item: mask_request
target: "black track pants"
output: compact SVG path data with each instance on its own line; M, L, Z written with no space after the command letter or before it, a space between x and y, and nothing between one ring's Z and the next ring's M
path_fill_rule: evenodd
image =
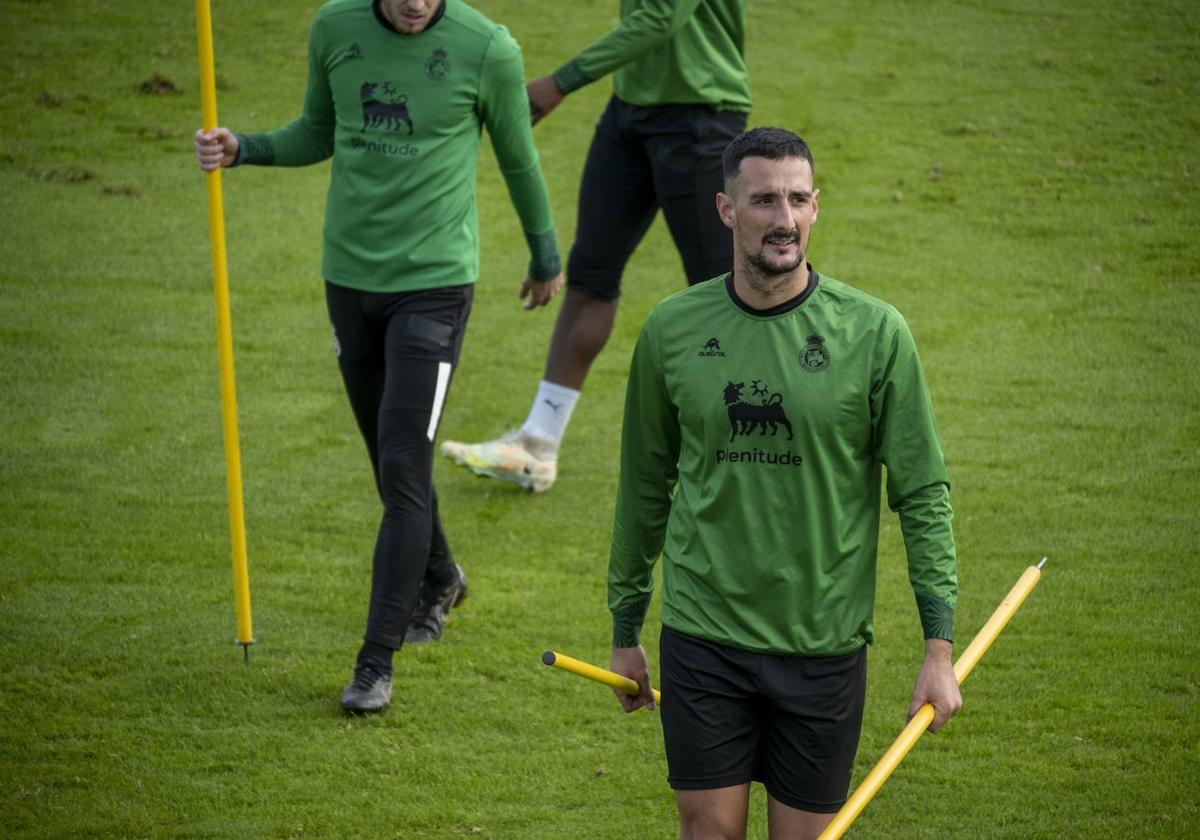
M716 111L705 105L634 106L612 97L596 127L581 179L576 236L568 261L568 286L605 301L618 298L623 269L660 208L682 261L688 284L695 284L732 270L732 232L723 225L716 210L715 195L723 190L722 153L729 142L744 130L747 117L741 113Z
M453 575L452 556L437 514L437 497L432 485L433 441L461 346L472 301L473 286L467 285L399 293L380 293L360 291L326 282L326 299L341 373L356 420L367 447L384 510L374 551L371 595L365 640L396 649L400 648L424 578L434 585L448 582Z

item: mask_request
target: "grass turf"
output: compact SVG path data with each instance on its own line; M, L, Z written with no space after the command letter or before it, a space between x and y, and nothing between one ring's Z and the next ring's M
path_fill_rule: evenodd
M682 282L677 257L659 223L630 263L617 331L592 373L563 451L561 479L551 495L532 497L436 466L446 525L475 593L440 644L400 654L395 708L377 720L344 719L335 707L361 631L377 507L363 453L332 362L317 270L326 166L286 172L246 169L225 176L256 647L244 667L234 637L204 191L189 149L199 114L190 7L86 0L67 9L33 0L10 0L0 57L0 395L0 822L7 837L558 837L669 836L675 824L656 718L621 715L605 690L537 664L546 647L604 663L608 634L603 585L625 363L645 311ZM1196 521L1200 386L1195 95L1200 87L1200 20L1189 3L878 2L843 4L752 2L747 45L757 105L751 122L796 128L813 146L823 207L811 254L818 269L895 303L909 318L927 366L951 471L961 563L960 649L1030 561L1051 555L1045 578L964 688L965 710L942 734L924 739L851 830L851 837L1185 837L1200 833L1195 613L1200 601ZM553 312L521 313L515 296L525 258L518 226L486 148L479 185L484 267L464 357L440 434L471 440L520 422L540 372ZM266 128L292 118L303 90L306 27L315 3L216 4L221 121L238 129ZM889 518L881 539L877 631L857 780L898 734L921 647L898 531ZM550 71L614 21L616 3L575 3L552 15L540 4L479 0L522 41L529 76ZM608 82L577 92L536 131L564 248L570 243L579 167ZM756 789L750 836L766 836ZM139 92L157 74L160 96Z

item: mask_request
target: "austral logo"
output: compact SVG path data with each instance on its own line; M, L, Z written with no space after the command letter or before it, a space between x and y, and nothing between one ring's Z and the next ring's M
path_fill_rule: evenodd
M725 357L726 355L721 349L719 339L714 337L708 340L698 354L699 357Z
M343 57L348 60L355 59L364 59L360 45L356 42L350 45L344 52Z
M782 426L787 432L787 440L794 439L793 428L786 414L782 394L770 390L760 379L751 382L751 402L743 398L744 382L738 383L730 382L724 387L723 397L730 424L730 444L738 437L749 437L757 431L759 437L775 437ZM803 458L795 452L768 452L756 447L750 450L721 449L716 452L716 462L767 464L799 467L803 462Z
M442 81L450 74L451 66L446 51L440 48L436 48L425 65L425 71L428 77L436 81Z
M817 334L808 336L806 346L800 354L800 361L803 367L809 372L818 373L826 369L830 361L830 356L823 337Z
M407 95L398 93L392 82L365 82L360 89L360 96L362 101L363 121L362 133L368 130L398 131L402 125L407 126L407 133L410 137L415 129L407 105ZM377 97L377 89L382 87L381 98Z

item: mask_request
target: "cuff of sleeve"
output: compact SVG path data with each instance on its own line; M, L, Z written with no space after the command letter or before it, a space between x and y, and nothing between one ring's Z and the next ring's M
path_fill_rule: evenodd
M574 59L556 70L552 75L559 88L564 94L568 94L590 83L595 80L582 70L578 59Z
M250 135L234 134L239 142L239 148L237 156L232 166L238 166L243 164L258 165L274 165L276 156L273 142L264 134L254 134Z
M560 257L556 242L554 230L552 229L544 233L538 234L524 233L528 245L531 257L528 272L531 279L538 282L545 282L551 280L562 272Z
M916 600L925 639L937 638L953 641L953 628L954 608L944 600L929 595L917 594Z
M613 610L613 634L612 647L637 647L640 643L640 633L651 599L647 597L641 600Z

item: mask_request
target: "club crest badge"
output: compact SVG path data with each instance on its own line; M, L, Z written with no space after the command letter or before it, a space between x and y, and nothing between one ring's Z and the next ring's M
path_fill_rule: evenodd
M830 356L822 336L815 334L807 337L807 343L800 355L800 362L804 369L813 373L819 373L828 367L830 360Z
M428 77L436 81L444 80L449 75L451 67L446 51L440 48L435 48L431 56L425 64L425 70Z

